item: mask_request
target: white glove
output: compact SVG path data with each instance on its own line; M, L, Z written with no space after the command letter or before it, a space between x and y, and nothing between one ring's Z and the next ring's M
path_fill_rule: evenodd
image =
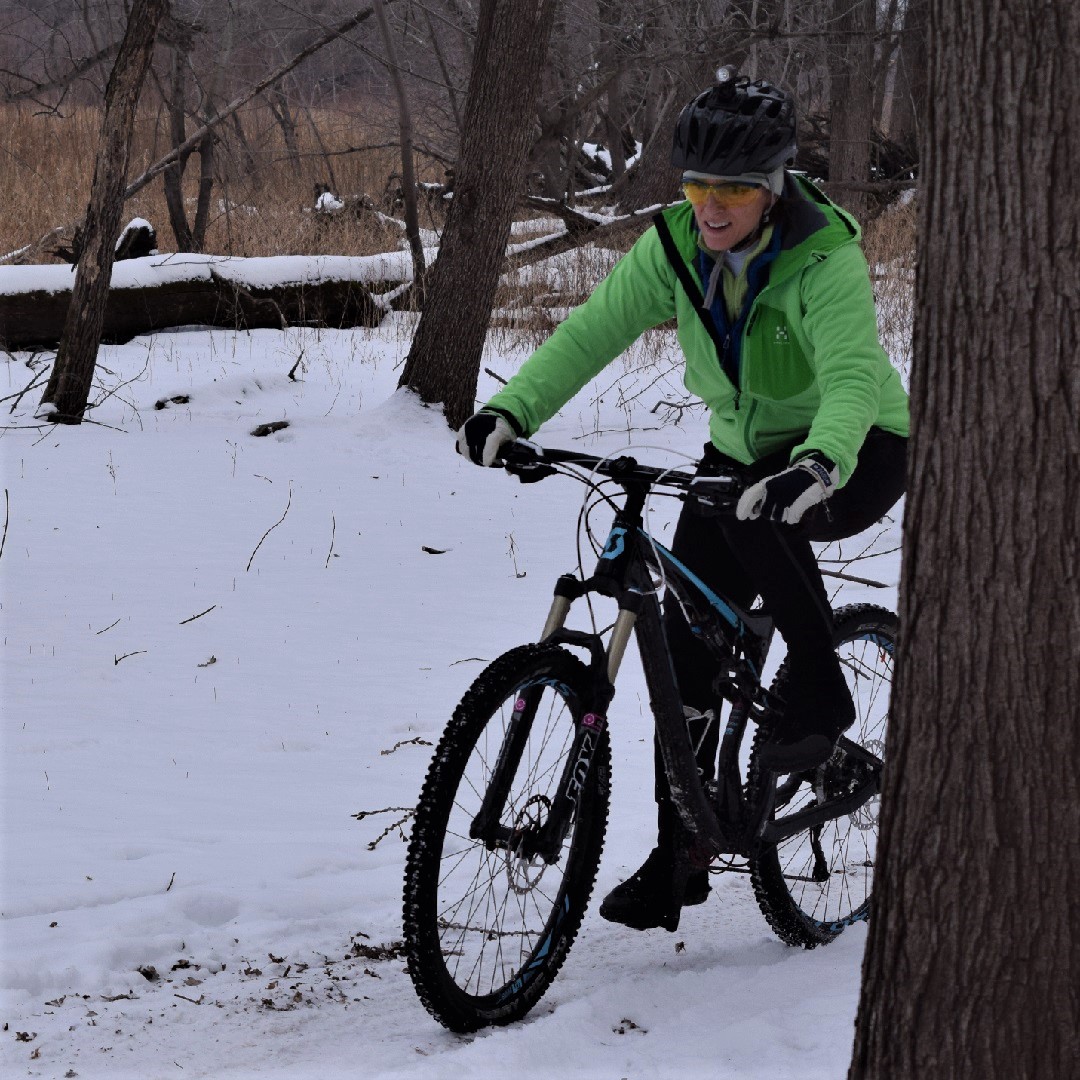
M824 501L832 494L839 479L838 469L835 463L817 451L810 451L785 470L761 480L744 491L736 507L736 517L740 520L755 520L759 518L792 525L797 524L810 508Z
M517 436L506 419L494 412L482 410L465 421L458 433L456 447L458 453L470 459L473 463L487 467L494 465L502 447L516 440Z

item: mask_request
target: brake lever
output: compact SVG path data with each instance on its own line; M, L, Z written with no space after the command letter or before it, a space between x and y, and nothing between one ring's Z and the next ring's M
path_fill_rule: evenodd
M703 510L721 514L733 512L744 489L743 480L731 473L712 476L704 475L695 476L688 485L686 499L694 503Z
M554 474L558 471L550 465L537 461L527 462L504 462L503 467L509 473L515 476L523 483L536 483Z
M534 483L555 474L557 470L542 459L543 449L525 440L518 440L506 448L499 462L508 473L515 476L523 483Z

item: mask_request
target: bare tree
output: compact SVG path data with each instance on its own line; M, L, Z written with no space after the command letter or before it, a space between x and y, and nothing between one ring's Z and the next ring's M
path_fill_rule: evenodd
M1080 171L1080 129L1074 111L1080 88L1080 6L1029 0L929 0L929 100L920 200L919 259L912 387L912 436L900 605L903 630L891 720L872 916L850 1080L1071 1080L1080 1061L1080 952L1076 900L1080 884L1080 407L1080 282L1074 253L1080 236L1080 210L1068 179Z
M82 232L80 256L74 288L57 356L42 401L44 415L53 422L81 423L88 400L108 295L123 202L133 126L140 90L152 57L157 28L168 7L169 0L135 0L108 84L100 150L97 160L89 204Z
M928 0L909 0L904 15L896 62L890 134L893 140L915 155L920 138L919 122L926 115L927 71L927 43L929 8Z
M424 251L420 237L416 174L414 160L412 115L393 36L390 29L383 0L373 0L373 6L387 56L388 67L398 103L401 164L401 185L405 216L406 234L413 265L413 280L416 291L422 296L426 269Z
M869 204L868 195L864 187L870 179L871 141L874 113L874 56L875 0L833 0L834 59L830 70L831 100L829 143L829 190L858 218L864 218Z
M448 424L456 428L473 410L482 351L529 144L538 84L558 0L541 0L524 6L515 0L481 0L472 71L465 106L465 123L453 198L438 258L430 270L426 304L399 383L416 391L424 402L443 403Z
M721 6L684 1L665 12L667 31L672 42L683 40L684 48L670 66L670 83L665 87L662 104L658 105L653 129L648 132L638 164L624 175L625 183L618 186L619 208L625 211L666 203L678 198L679 176L670 164L672 136L679 114L691 97L714 82L717 69L727 63L743 69L749 58L754 29L778 15L778 0L734 0ZM693 41L693 48L685 49L686 40ZM650 91L657 95L660 89L654 85Z

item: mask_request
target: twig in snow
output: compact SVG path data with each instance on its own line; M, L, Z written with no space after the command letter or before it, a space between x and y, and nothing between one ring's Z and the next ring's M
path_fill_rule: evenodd
M114 656L114 666L118 665L123 660L132 656L146 653L148 650L138 650L119 656Z
M398 741L395 745L388 750L379 751L381 756L386 756L393 753L402 746L410 745L431 746L431 742L418 736L410 739Z
M99 383L103 395L87 405L87 408L98 408L111 397L119 394L121 390L143 379L150 367L150 351L148 348L147 360L139 374L129 379L120 382L111 389L108 389ZM131 409L142 426L137 407L133 402L120 398Z
M370 816L394 812L403 813L402 817L388 825L377 838L367 844L367 849L372 852L383 839L396 829L404 841L405 837L400 826L416 813L415 808L389 807L378 810L368 811L361 811L352 815L356 820L361 821Z
M0 536L0 557L2 557L8 530L10 514L10 498L8 489L5 488L4 492L5 506L5 518L2 536Z
M365 811L360 811L350 816L357 820L361 821L369 817L387 813L404 812L411 814L415 812L415 808L395 807L389 807L377 810Z
M39 377L35 374L30 383L22 390L3 398L0 398L0 402L5 402L14 399L9 412L13 413L18 406L22 398L28 393L34 389L42 385L47 379L49 371L47 371Z
M367 849L372 852L376 849L380 842L396 829L403 842L406 840L405 834L400 827L411 817L415 815L415 809L409 809L401 818L387 826L377 838L367 844Z
M485 367L484 372L502 385L507 385L507 380L496 373L489 368Z
M119 618L108 626L96 632L96 636L104 633L116 626L122 620Z
M212 606L199 613L181 621L178 625L183 625L192 622L214 610L217 605L212 605Z
M304 350L302 347L294 364L288 373L288 378L292 381L302 381L297 379L296 373L298 368L300 368L306 372L306 366L303 365L304 354Z
M332 524L331 543L324 568L328 568L330 561L334 554L334 548L336 533L336 517L332 513Z
M287 505L280 519L265 532L253 551L246 567L246 572L249 571L255 556L269 534L281 524L285 519L291 506L292 491L291 482L289 486Z

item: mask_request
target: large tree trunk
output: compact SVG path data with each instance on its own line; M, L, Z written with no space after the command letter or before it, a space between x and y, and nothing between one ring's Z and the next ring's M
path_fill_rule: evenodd
M473 411L482 351L532 132L536 97L557 0L540 0L526 5L514 0L482 0L476 37L476 46L465 108L465 122L452 202L438 257L430 271L424 310L399 384L414 389L425 402L443 402L448 423L457 428Z
M89 204L81 239L81 248L71 304L54 366L42 400L42 415L55 422L80 423L86 407L96 361L123 205L133 125L141 87L152 57L157 27L168 8L168 0L134 0L127 27L106 91L105 114Z
M834 40L835 60L831 63L830 82L831 109L829 139L829 177L828 192L860 219L865 218L869 205L868 193L859 188L870 180L871 133L874 114L874 56L875 0L833 0L833 17L830 27Z
M928 0L910 0L904 16L897 57L893 106L889 134L890 138L909 152L913 152L921 139L919 126L926 114L927 70Z
M1080 1064L1080 1017L1078 1011L1080 856L1080 336L1079 207L1071 182L1080 172L1080 132L1074 109L1080 90L1080 5L1027 0L930 0L930 97L921 190L911 449L900 606L903 632L892 713L871 926L850 1080L1070 1080Z

